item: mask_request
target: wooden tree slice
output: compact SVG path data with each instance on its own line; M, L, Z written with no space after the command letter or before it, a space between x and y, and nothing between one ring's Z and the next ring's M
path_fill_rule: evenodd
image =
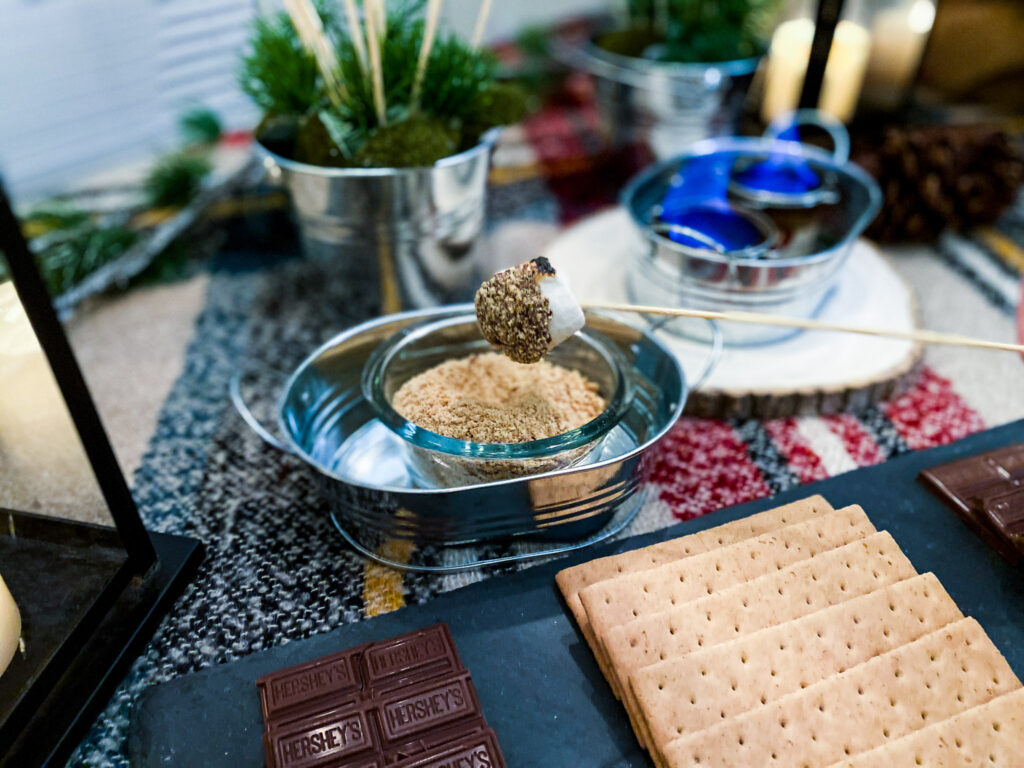
M725 346L719 362L703 386L689 395L686 412L704 417L776 418L810 414L830 414L860 409L898 395L914 381L922 358L921 346L912 342L846 334L808 331L776 343L753 346ZM544 252L582 301L627 301L626 276L634 254L645 246L624 209L618 208L596 214L566 230ZM917 306L909 287L874 246L862 240L855 243L834 293L819 315L821 320L871 326L910 329L918 327ZM708 360L710 345L662 329L654 333L675 353L692 382Z

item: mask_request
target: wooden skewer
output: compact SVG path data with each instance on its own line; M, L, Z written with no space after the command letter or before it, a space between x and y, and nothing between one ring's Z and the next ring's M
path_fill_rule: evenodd
M422 85L427 65L437 31L442 5L442 0L429 0L423 36L419 53L412 91L411 99L414 110L418 107Z
M295 28L304 47L312 53L326 85L326 90L329 98L337 107L345 94L344 86L337 78L338 63L331 45L326 36L319 15L310 0L285 0L285 8Z
M808 319L749 312L720 312L607 302L589 302L581 304L585 308L677 317L703 319L804 329L848 333L907 340L925 344L959 346L1008 351L1024 354L1024 344L1017 344L991 341L955 334L944 333L928 330L911 330L878 328L840 324Z
M482 42L487 20L491 9L491 0L482 0L472 39L471 44L474 49L479 48Z
M377 28L380 17L384 14L382 0L366 0L364 7L365 11L366 34L372 75L372 84L374 103L379 123L383 126L387 124L386 112L387 110L384 91L382 64L380 49L383 32Z
M355 0L343 0L343 3L350 37L353 43L361 70L365 74L368 70L367 52L364 40L364 35L355 3Z

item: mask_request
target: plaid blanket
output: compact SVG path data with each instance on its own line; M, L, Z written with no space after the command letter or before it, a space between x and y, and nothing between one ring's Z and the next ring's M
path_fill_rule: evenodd
M207 558L194 582L175 605L70 762L73 766L128 765L123 749L134 703L144 687L267 648L428 600L441 592L508 571L509 567L434 576L395 571L361 559L345 547L328 521L326 505L310 472L299 462L269 449L247 430L226 400L227 383L239 361L255 350L266 364L286 371L326 337L376 312L357 280L330 280L302 260L274 258L263 253L227 251L214 263L206 306L198 320L184 369L170 394L133 487L142 514L151 529L197 536L207 546ZM987 426L979 411L979 394L928 364L914 385L900 398L847 415L763 421L683 418L658 447L649 501L625 534L647 531L916 450L950 442ZM511 222L534 222L553 229L613 203L622 181L645 157L604 152L596 117L582 82L575 85L582 98L548 108L520 126L508 130L495 157L488 226L493 234ZM944 285L967 292L988 311L1010 324L1020 298L1020 279L1024 261L1024 206L1017 206L998 226L965 235L946 235L933 253L917 254L929 269L937 265ZM515 551L517 544L497 543L462 555L499 555ZM393 541L384 552L392 558L409 559L414 547Z

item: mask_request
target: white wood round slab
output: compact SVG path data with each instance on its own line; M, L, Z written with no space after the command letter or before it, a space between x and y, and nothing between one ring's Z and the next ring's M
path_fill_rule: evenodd
M911 342L832 332L807 331L777 343L754 346L726 346L716 368L698 392L691 393L686 411L706 416L777 417L811 413L835 413L860 407L894 396L911 381L921 360L921 346ZM561 275L566 276L580 301L627 301L626 274L633 253L645 246L624 209L616 208L596 214L565 230L544 252ZM834 294L818 316L823 321L911 330L917 326L916 303L910 290L877 249L865 240L855 242ZM710 346L661 330L656 333L678 357L691 381L703 370Z

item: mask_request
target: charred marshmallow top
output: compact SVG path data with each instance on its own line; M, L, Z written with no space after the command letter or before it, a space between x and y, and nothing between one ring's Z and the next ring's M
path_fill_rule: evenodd
M512 360L522 363L536 363L549 351L584 326L585 319L582 310L565 283L545 257L539 257L528 262L497 273L485 282L476 293L475 304L478 325L484 338L499 347Z

